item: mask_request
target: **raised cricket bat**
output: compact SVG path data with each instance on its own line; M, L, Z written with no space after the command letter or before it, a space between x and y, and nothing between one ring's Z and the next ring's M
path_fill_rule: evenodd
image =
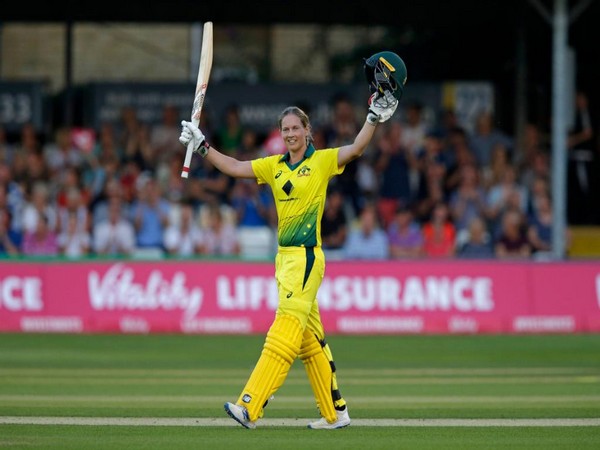
M194 99L191 116L191 121L194 125L198 126L205 97L213 60L213 23L209 21L204 24L203 30L201 55ZM188 178L193 152L193 140L187 146L183 167L181 174L181 178Z

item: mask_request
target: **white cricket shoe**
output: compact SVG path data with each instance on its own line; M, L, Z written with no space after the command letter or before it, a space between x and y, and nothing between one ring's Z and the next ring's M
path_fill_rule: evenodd
M250 429L256 429L256 422L250 421L247 410L245 407L229 402L224 403L224 408L228 415L244 427Z
M348 409L347 407L342 411L336 411L337 416L337 420L333 423L329 423L324 417L316 421L309 424L307 428L314 429L336 429L345 427L349 425L351 421L349 416Z

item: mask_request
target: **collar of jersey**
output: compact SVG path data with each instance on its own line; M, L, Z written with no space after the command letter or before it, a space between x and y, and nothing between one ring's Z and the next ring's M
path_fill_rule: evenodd
M314 154L315 150L315 149L312 143L309 143L302 159L296 163L294 164L290 164L289 162L290 158L290 154L291 153L287 152L281 157L280 162L286 162L290 170L294 170L306 159L310 157Z

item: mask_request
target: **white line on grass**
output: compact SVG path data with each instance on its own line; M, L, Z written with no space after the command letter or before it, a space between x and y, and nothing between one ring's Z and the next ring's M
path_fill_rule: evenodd
M352 419L352 426L367 427L563 427L600 426L600 418L545 418L543 419ZM224 418L129 418L107 417L38 417L0 416L0 425L59 425L100 426L156 426L205 427L230 427L240 426L230 419ZM268 427L306 427L308 420L304 419L280 418L282 419L261 419L258 425Z

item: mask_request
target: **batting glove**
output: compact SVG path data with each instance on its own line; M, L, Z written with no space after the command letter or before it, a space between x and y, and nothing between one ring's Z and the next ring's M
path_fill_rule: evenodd
M369 100L369 111L367 115L367 120L372 126L378 123L382 123L390 119L394 113L398 105L398 101L390 91L385 91L384 94L378 93L374 93Z
M193 144L193 149L194 153L198 153L204 158L208 152L209 145L206 141L205 137L200 129L195 125L191 122L183 121L181 122L182 127L182 131L179 138L180 143L187 147L191 141Z

